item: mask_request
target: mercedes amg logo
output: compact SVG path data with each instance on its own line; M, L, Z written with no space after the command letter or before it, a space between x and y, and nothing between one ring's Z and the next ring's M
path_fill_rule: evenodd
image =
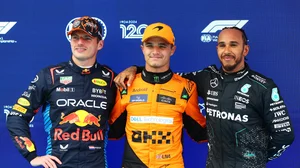
M213 89L214 88L218 86L218 80L219 79L215 78L211 80L210 81L210 85Z

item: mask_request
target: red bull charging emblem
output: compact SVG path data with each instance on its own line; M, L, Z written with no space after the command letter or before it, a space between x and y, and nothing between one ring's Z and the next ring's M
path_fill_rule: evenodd
M59 128L55 128L54 139L55 140L70 140L80 141L78 140L87 141L95 141L102 140L104 139L103 134L101 129L100 129L96 132L91 133L91 131L87 129L83 129L77 128L76 131L72 132L64 132L63 129ZM75 112L73 112L67 115L66 116L63 112L61 115L61 121L58 123L61 125L69 123L70 124L74 124L80 127L84 127L88 125L94 125L98 127L100 127L100 125L101 115L97 116L97 117L90 113L84 110L78 110Z
M87 125L95 125L99 127L100 127L100 125L99 123L101 119L101 115L100 115L97 117L92 114L87 112L84 110L78 110L78 111L71 113L65 116L64 112L63 114L62 112L61 117L62 121L58 124L64 124L66 123L75 124L80 127L85 127Z

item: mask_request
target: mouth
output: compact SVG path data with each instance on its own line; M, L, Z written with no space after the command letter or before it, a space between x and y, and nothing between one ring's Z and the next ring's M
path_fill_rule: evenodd
M226 55L227 56L223 56L222 59L226 61L234 60L234 56L230 56Z
M154 59L159 59L164 58L162 56L158 55L152 55L148 57Z
M80 48L76 48L74 49L78 52L83 52L87 49L83 48L79 47Z

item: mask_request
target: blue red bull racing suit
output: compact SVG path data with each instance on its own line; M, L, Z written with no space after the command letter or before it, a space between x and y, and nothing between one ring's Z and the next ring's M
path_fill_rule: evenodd
M182 75L182 76L194 81L197 85L198 94L204 99L206 108L206 113L209 148L209 152L206 165L207 168L265 168L268 161L278 157L290 146L294 139L294 133L286 106L281 96L277 86L272 79L266 77L250 69L245 62L245 69L233 74L227 74L221 70L218 70L215 65L209 67L200 71Z
M113 81L115 74L111 69L103 65L96 63L90 68L80 68L72 60L55 66L51 66L41 70L13 107L7 119L7 126L15 145L21 153L29 162L37 156L35 144L31 138L28 124L34 115L38 112L40 107L44 107L42 109L44 119L45 129L48 135L47 154L58 157L62 161L62 165L56 165L59 167L70 168L97 167L107 167L106 154L107 134L109 129L108 120L111 110L115 102L115 98L117 89Z

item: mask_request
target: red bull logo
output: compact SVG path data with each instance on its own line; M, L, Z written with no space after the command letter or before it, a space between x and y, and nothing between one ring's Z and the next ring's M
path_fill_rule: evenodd
M97 141L104 140L104 138L102 130L99 129L97 132L93 133L90 132L90 130L84 129L81 132L80 128L77 128L75 132L70 132L72 133L66 132L65 132L60 128L56 128L55 131L54 136L54 140L64 140L66 141L72 139L70 140L79 141Z
M54 140L71 140L69 139L76 141L95 141L104 140L104 138L102 130L100 128L97 132L93 133L92 134L90 130L77 128L75 132L65 132L60 128L56 128L54 134ZM98 127L100 127L101 114L97 117L90 113L84 110L78 110L75 112L73 112L67 115L63 114L62 112L61 117L62 121L59 122L60 125L68 123L70 124L74 124L80 127L84 127L88 125L94 125Z
M31 140L29 138L25 137L17 137L16 135L15 139L16 141L23 150L26 146L26 149L30 152L35 151L35 147ZM20 140L19 139L23 140L23 144Z
M75 124L80 127L85 127L87 125L94 125L98 127L100 127L100 125L99 123L101 119L101 115L100 115L97 117L92 114L87 112L88 111L82 110L78 110L75 112L71 113L67 115L66 116L63 112L61 115L61 117L62 121L58 123L60 124L60 125L68 123L73 124Z

